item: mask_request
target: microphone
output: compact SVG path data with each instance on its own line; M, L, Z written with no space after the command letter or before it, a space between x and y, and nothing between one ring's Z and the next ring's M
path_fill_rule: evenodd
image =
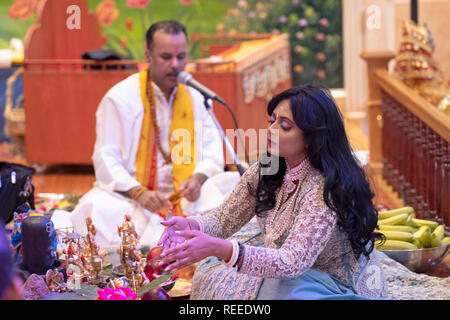
M185 71L182 71L178 73L177 77L177 81L183 84L194 88L200 92L206 98L216 100L225 105L226 105L226 102L219 96L214 92L197 81L195 80L191 74Z

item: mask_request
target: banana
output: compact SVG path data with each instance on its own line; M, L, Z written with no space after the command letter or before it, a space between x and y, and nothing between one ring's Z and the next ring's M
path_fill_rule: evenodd
M427 226L421 226L418 231L416 231L413 235L413 237L421 242L424 248L429 248L431 245L431 232L429 227Z
M378 225L395 225L404 224L410 214L404 213L402 214L396 215L392 217L385 219L380 220L378 221Z
M417 231L418 229L419 228L415 228L405 225L380 225L379 228L380 230L393 231L400 231L413 233Z
M420 248L419 249L423 248L423 246L421 242L417 239L413 238L413 239L412 243L418 247L416 248Z
M435 230L434 229L433 234L435 234L439 240L442 240L444 237L444 225L441 225L437 226Z
M381 219L386 219L399 214L406 213L413 213L415 209L409 206L405 206L407 207L404 207L396 209L384 211L379 211L378 214L378 218Z
M411 214L407 219L407 222L406 220L405 225L415 228L419 229L421 225L420 225L416 222L413 221L413 218Z
M442 245L441 239L439 239L437 235L433 233L431 235L431 239L430 241L431 247L438 247Z
M450 237L444 237L441 241L441 242L443 245L447 245L450 244Z
M387 240L397 240L411 242L413 239L413 234L408 232L396 231L394 231L380 230L381 233L385 235Z
M429 227L431 231L435 231L434 230L439 224L437 222L429 220L426 220L413 218L412 221L420 225L421 226L427 226Z
M418 247L412 243L404 241L394 240L386 240L382 245L378 240L375 245L377 249L382 250L411 250L418 249Z

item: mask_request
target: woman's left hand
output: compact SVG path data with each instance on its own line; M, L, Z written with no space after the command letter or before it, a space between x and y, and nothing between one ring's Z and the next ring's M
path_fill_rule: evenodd
M193 264L210 256L215 255L220 244L221 239L215 238L196 230L190 231L182 231L178 233L178 236L184 237L186 241L171 248L161 255L161 259L160 266L167 265L165 271L177 270Z

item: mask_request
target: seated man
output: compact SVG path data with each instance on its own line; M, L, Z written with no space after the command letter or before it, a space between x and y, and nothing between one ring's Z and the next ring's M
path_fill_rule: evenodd
M116 84L103 98L96 113L97 123L97 135L93 156L96 179L94 188L85 195L71 214L71 221L77 233L86 234L86 217L90 215L97 230L97 242L100 247L117 247L121 242L116 228L124 221L125 214L129 214L135 226L142 245L154 246L165 228L160 223L170 211L172 215L184 215L218 206L231 191L239 179L238 173L224 173L223 145L221 138L204 105L203 96L194 89L177 83L177 74L185 68L188 56L187 49L187 34L184 26L174 21L163 21L150 26L146 36L146 57L149 67ZM217 181L227 180L225 190L222 183L218 188ZM204 182L215 175L216 182L212 181Z

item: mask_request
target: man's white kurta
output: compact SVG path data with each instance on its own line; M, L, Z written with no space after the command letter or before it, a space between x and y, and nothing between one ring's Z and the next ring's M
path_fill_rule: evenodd
M71 214L71 220L76 232L84 235L86 231L85 218L90 215L97 230L96 242L102 247L115 247L121 243L117 228L124 220L124 215L129 213L134 223L142 245L155 246L164 229L161 224L162 218L156 214L150 212L134 201L114 191L125 192L141 184L136 179L136 158L144 112L140 91L139 74L133 74L110 89L102 100L96 113L97 123L97 137L94 149L93 160L96 177L94 188L81 198L79 203ZM211 178L206 181L202 187L200 199L191 204L183 198L182 205L187 215L216 207L228 196L240 178L236 172L223 172L224 165L222 140L205 107L203 96L194 89L188 87L194 109L197 161L194 173L202 173ZM168 102L160 88L153 84L162 148L169 154L169 140L173 101L176 93L176 87ZM157 157L159 191L167 196L174 191L172 171L172 164L166 164L159 150Z

